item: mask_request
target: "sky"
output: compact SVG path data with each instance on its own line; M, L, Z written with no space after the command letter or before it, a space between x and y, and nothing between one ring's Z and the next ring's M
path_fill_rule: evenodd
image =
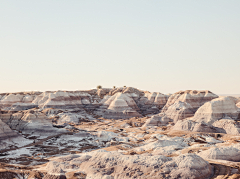
M55 90L85 90L95 88L99 85L107 88L129 86L153 92L172 93L182 90L209 90L218 94L240 94L240 0L234 0L160 0L100 0L68 0L43 0L39 1L27 0L0 0L0 71L1 85L0 92L38 91Z

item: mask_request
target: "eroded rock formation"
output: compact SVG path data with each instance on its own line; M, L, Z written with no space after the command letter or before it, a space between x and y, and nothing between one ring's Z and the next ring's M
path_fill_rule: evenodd
M169 97L169 98L166 104L163 108L160 114L153 116L146 122L145 126L165 125L165 124L169 122L173 122L175 123L180 120L194 116L194 115L198 108L208 101L210 101L213 99L218 97L218 96L209 91L204 91L188 90L186 91L182 91L175 93Z
M26 139L18 133L15 131L14 131L6 124L0 119L0 150L5 149L11 148L11 146L16 147L20 147L28 144L32 142L31 141Z
M70 172L75 171L79 171L79 169L86 174L87 178L111 179L112 178L121 179L134 178L145 179L149 178L153 179L162 178L171 179L180 178L185 179L192 178L197 179L210 177L213 172L213 167L206 161L205 161L200 157L194 154L187 154L181 155L177 157L172 158L159 155L154 156L132 155L123 155L117 152L110 152L102 150L97 151L79 155L70 155L68 156L55 158L50 161L46 167L46 168L50 175L66 175Z
M234 97L215 98L218 97L209 91L190 91L178 92L170 96L159 93L144 91L129 87L109 89L107 88L82 91L58 91L11 93L0 94L0 159L1 167L0 178L12 177L53 179L98 178L107 179L138 178L151 179L164 178L168 179L183 178L189 178L204 179L221 177L240 178L240 171L233 168L239 166L240 114L239 109L236 105L240 102Z
M239 114L238 109L233 98L229 97L221 97L219 98L218 98L206 103L198 109L194 116L192 120L198 122L205 122L209 124L213 124L216 121L223 118L229 117L234 120L237 120Z
M149 114L159 113L161 109L167 102L168 96L160 93L151 93L147 91L142 91L135 88L125 87L126 88L104 89L96 89L85 91L47 91L42 93L40 92L19 93L1 94L0 107L3 110L8 110L15 111L26 110L34 108L38 108L42 110L49 108L82 112L90 112L102 116L106 118L112 118L116 119L125 118L138 117Z
M240 124L238 120L240 120L239 116L239 112L237 107L235 103L235 99L231 97L220 97L215 99L211 101L206 103L198 109L193 118L186 120L182 121L178 121L172 129L173 130L195 131L196 132L209 132L224 133L236 135L239 135L240 129L239 130Z

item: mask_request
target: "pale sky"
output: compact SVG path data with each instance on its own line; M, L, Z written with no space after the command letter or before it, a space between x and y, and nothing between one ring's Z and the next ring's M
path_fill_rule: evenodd
M6 92L60 90L84 90L94 88L98 85L105 87L120 86L131 86L146 90L167 93L173 93L181 90L194 89L198 90L207 89L218 94L240 94L240 0L234 0L141 0L58 0L41 0L37 1L29 0L0 0L0 69L1 85L0 92Z

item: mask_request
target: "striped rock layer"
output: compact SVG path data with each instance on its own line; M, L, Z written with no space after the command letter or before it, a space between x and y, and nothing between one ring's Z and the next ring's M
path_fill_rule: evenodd
M186 131L203 132L210 132L223 133L235 135L239 135L240 133L240 113L235 103L235 100L231 97L220 97L206 103L198 109L194 116L191 120L178 121L172 129L173 130L182 130Z
M0 109L7 111L18 111L32 109L34 108L42 110L49 108L57 109L74 111L79 112L90 112L108 118L118 119L120 118L141 117L139 116L150 114L159 113L162 108L167 102L168 96L160 93L151 93L147 91L142 91L135 88L127 87L126 88L106 89L96 89L85 91L57 91L35 92L8 93L0 94Z
M189 90L185 90L187 91L182 91L172 94L169 98L166 104L160 113L151 117L151 118L147 120L144 126L154 126L165 125L169 122L173 122L175 123L180 120L194 116L195 113L200 106L209 101L218 97L218 96L211 92L207 90L203 91Z

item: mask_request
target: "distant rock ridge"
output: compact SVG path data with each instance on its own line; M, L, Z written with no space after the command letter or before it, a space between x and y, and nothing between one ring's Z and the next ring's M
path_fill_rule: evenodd
M161 93L142 91L136 88L128 87L123 87L119 88L115 88L111 89L107 88L100 89L96 89L81 91L61 91L31 92L10 93L6 93L0 94L0 109L5 110L16 111L26 110L30 109L37 108L42 110L48 108L67 110L76 111L89 112L108 118L118 119L122 118L139 117L143 115L160 113L159 112L167 102L168 96Z

